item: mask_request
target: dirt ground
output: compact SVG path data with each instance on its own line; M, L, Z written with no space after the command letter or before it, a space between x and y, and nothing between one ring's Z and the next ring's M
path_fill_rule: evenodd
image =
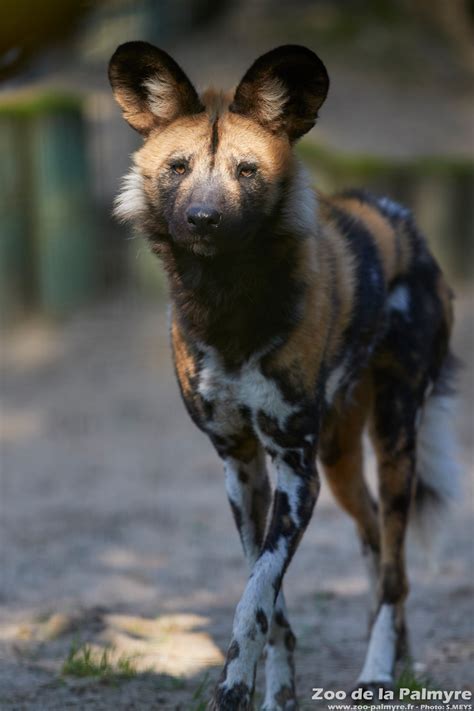
M35 322L27 324L4 339L2 377L1 452L0 709L63 709L202 709L228 643L234 607L245 583L246 571L225 494L221 465L209 444L188 419L175 385L168 347L165 304L144 302L137 294L128 293L87 311L62 327ZM362 663L366 643L367 583L351 521L338 510L324 486L316 511L287 577L285 588L297 638L297 680L302 709L318 708L311 700L311 688L349 689ZM408 606L414 657L419 674L430 679L432 688L465 689L473 682L472 545L472 411L465 396L459 416L466 490L448 526L439 554L430 556L413 546L409 556L412 591ZM80 679L60 674L72 644L88 642L93 649L110 646L117 657L127 655L139 672L133 679ZM472 299L458 299L457 350L466 357L472 352ZM464 369L462 392L472 392L472 369Z

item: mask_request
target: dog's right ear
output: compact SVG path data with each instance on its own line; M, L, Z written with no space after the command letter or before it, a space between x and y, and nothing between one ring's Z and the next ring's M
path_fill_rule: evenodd
M165 52L146 42L136 41L120 45L110 60L108 73L115 99L122 109L125 120L136 130L145 136L154 128L164 127L180 116L198 113L203 110L195 89L186 75L176 62Z

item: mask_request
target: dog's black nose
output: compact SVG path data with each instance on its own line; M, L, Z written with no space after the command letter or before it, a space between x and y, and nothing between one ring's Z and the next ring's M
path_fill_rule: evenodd
M221 220L221 214L219 211L212 207L204 205L194 205L189 207L186 213L187 222L191 231L192 231L198 234L206 234L212 229L217 228Z

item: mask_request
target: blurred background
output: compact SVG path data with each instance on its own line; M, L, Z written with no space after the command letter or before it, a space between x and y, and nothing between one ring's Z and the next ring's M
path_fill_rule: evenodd
M169 51L199 88L235 85L256 56L283 42L307 44L323 58L332 81L318 125L297 147L320 189L329 191L355 185L390 195L411 207L458 296L455 348L465 361L458 418L463 469L472 475L472 293L474 189L473 134L474 6L471 0L293 0L132 0L3 0L0 10L0 298L1 325L0 500L0 708L137 708L202 709L228 640L233 609L245 581L245 569L225 497L219 462L204 438L189 423L175 387L167 342L166 291L160 266L140 237L117 225L110 216L114 197L141 139L122 120L107 83L107 62L118 44L135 38L150 41ZM313 685L348 689L364 653L366 584L350 523L325 493L292 567L287 586L300 642L297 663L303 709ZM472 684L472 476L439 552L413 552L413 594L410 599L417 675L412 684L430 679L435 688L463 688Z

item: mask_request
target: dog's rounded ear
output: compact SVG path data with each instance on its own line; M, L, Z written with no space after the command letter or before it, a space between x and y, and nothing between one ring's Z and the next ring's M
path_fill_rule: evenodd
M244 76L237 88L230 110L253 119L275 132L286 132L291 142L295 141L312 128L316 121L318 112L326 97L329 85L329 78L324 64L315 53L304 47L296 45L285 45L268 52L257 59Z
M120 45L110 60L108 73L115 99L122 109L125 120L136 130L146 136L152 128L165 126L180 116L193 114L204 110L192 84L178 64L165 52L146 42L136 41Z

